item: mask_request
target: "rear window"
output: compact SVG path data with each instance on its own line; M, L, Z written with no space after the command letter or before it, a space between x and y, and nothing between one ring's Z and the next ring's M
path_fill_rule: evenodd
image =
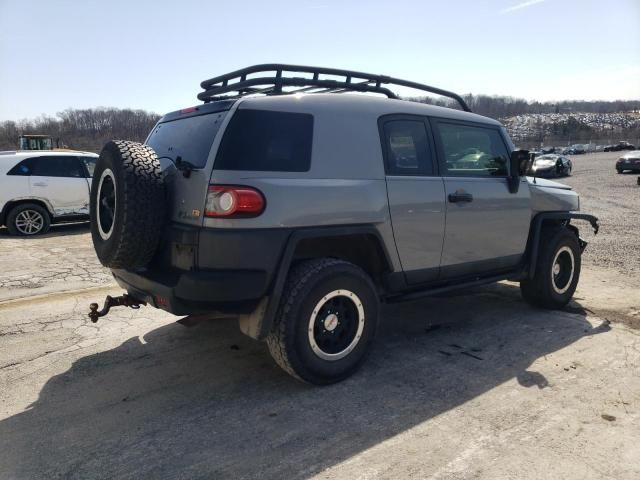
M313 116L309 114L252 110L236 110L227 128L215 161L215 168L221 170L301 172L309 171L311 162L313 123Z
M190 162L196 168L201 168L205 166L212 144L220 124L223 114L217 113L194 116L181 119L160 123L153 130L146 142L157 153L158 157L165 157L171 159L174 163L179 156L184 161Z

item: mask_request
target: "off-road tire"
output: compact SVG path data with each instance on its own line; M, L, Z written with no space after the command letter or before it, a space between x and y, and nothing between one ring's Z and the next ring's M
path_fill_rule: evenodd
M618 168L616 169L618 174L622 174L623 173L623 169Z
M559 309L564 307L571 299L578 285L581 267L581 249L575 233L565 227L548 227L543 229L540 240L540 248L533 278L520 281L520 287L523 298L532 305L549 309ZM554 261L559 264L569 263L560 261L573 258L573 270L569 280L564 282L561 277L554 281ZM559 270L558 276L569 271L568 270ZM558 288L555 282L560 282L562 288Z
M341 381L354 373L362 363L366 356L374 339L378 320L379 301L375 286L369 276L357 266L344 261L330 258L320 258L300 262L291 269L286 282L277 314L267 339L268 348L276 363L292 376L302 381L318 385L325 385ZM342 358L330 361L319 357L313 350L309 340L310 322L314 309L331 292L338 290L353 292L360 301L364 312L364 326L358 341L352 351Z
M32 203L23 203L16 206L12 209L9 212L6 219L6 224L8 232L12 235L21 236L32 236L46 233L49 229L51 224L51 217L49 213L45 208L38 204ZM19 214L26 211L34 211L39 213L43 218L42 226L38 231L31 233L26 233L19 230L16 224L16 220Z
M163 231L165 215L165 187L160 163L156 154L151 147L136 142L117 140L108 142L104 147L97 162L93 177L90 199L91 232L95 250L100 261L105 266L111 268L135 269L145 266L151 259L156 251ZM115 183L115 212L111 212L112 221L104 221L112 228L108 231L99 224L98 196L103 186L106 190L106 182ZM108 218L104 212L104 218Z

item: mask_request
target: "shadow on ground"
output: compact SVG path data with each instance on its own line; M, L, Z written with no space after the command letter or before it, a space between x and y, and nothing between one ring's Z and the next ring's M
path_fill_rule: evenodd
M10 235L6 227L0 227L0 238L18 238L26 240L39 239L43 239L53 237L75 235L85 234L90 231L89 226L90 226L89 222L76 222L72 223L53 224L48 232L45 234L30 236L15 236Z
M143 339L131 338L115 349L79 359L68 371L49 380L30 409L0 422L0 471L2 478L251 478L304 479L484 393L502 383L516 379L521 388L546 388L547 382L542 374L528 369L535 360L590 335L608 331L606 323L594 329L575 304L572 312L547 313L523 305L516 287L502 283L463 297L442 298L384 307L378 342L364 367L354 377L338 385L320 388L299 384L275 366L264 345L241 336L234 320L206 321L188 329L176 323L149 332Z

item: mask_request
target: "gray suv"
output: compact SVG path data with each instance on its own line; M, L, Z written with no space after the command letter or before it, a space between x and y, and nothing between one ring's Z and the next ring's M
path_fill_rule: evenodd
M115 306L139 307L146 304L180 315L220 313L238 315L240 330L256 340L265 340L275 361L293 377L315 384L329 384L350 376L364 359L375 336L380 302L397 302L507 279L519 281L524 299L543 308L561 308L570 300L577 286L585 243L572 222L587 219L597 233L597 218L579 212L579 196L565 185L524 176L533 161L526 151L516 150L500 122L471 113L463 99L451 92L395 78L334 69L272 64L250 67L202 82L203 91L197 96L205 103L163 116L143 144L126 141L109 141L100 155L93 178L90 203L92 236L97 255L127 294L106 300L102 310L92 303L90 317L94 322ZM392 84L446 96L460 104L461 110L401 100L389 89Z

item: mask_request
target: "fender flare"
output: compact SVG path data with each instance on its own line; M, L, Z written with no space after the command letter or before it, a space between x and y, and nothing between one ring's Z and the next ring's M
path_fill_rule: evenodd
M598 218L592 215L573 212L543 212L537 214L532 221L531 226L529 256L528 266L526 274L527 278L532 278L535 271L534 265L535 265L538 257L540 237L543 223L548 220L563 221L567 221L567 225L572 220L581 220L589 222L594 231L594 235L598 233L599 228ZM578 229L572 225L568 225L578 237L582 251L586 247L587 243L578 236Z
M278 309L288 273L292 264L297 246L302 240L336 236L363 235L370 235L375 238L384 255L386 264L391 268L393 264L379 231L372 225L356 225L352 226L324 227L295 230L287 240L279 261L278 266L269 295L263 299L252 313L239 316L240 331L257 340L263 340L267 337Z
M49 213L52 219L56 216L52 205L48 199L42 197L28 196L23 196L21 197L16 197L6 201L0 212L0 225L4 224L4 223L9 212L13 209L15 205L22 203L34 202L38 202L43 204Z

